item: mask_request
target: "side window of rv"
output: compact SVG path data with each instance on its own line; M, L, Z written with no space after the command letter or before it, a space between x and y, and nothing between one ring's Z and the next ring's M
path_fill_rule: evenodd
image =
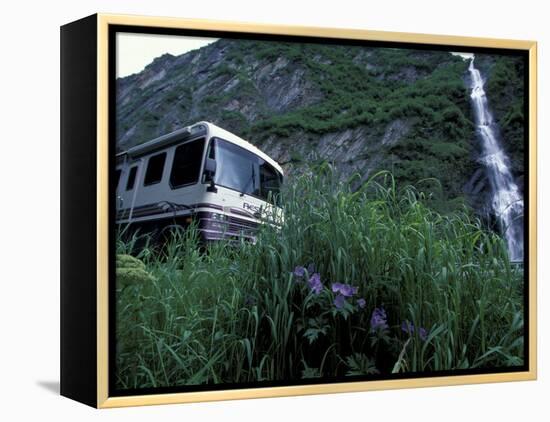
M205 140L203 139L192 141L178 146L175 150L174 157L170 177L170 184L173 189L186 185L193 184L197 182L199 178Z
M134 187L136 176L137 170L137 166L133 166L130 170L127 181L126 186L126 191L132 190Z
M146 186L158 183L162 180L163 171L166 158L166 152L165 152L152 156L149 158L146 172L144 182L144 186Z

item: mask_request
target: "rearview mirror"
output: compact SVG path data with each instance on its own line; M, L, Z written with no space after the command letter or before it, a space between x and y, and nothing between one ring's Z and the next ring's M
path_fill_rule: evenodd
M217 188L215 187L214 178L216 172L217 164L215 159L212 159L207 157L205 162L204 171L205 177L205 181L210 183L209 187L207 189L208 192L217 193Z
M205 163L205 169L204 167L205 173L207 173L211 177L215 175L216 171L217 164L215 159L209 158L207 156Z

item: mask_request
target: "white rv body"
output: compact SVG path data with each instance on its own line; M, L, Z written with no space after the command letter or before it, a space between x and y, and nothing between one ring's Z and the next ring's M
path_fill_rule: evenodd
M208 241L244 237L254 241L254 230L261 222L276 221L282 210L270 203L282 184L283 172L279 164L250 143L231 133L208 122L199 122L135 147L117 155L115 182L116 186L116 224L121 225L131 225L135 227L144 227L146 231L176 225L185 227L193 221L197 222L202 239Z

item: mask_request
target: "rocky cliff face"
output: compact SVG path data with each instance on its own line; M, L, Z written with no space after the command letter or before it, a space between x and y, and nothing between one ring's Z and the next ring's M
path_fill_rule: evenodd
M436 200L438 208L447 209L466 198L480 211L484 206L478 199L487 192L485 176L477 160L479 146L475 136L467 83L467 62L446 52L397 49L221 39L213 44L177 57L166 55L157 58L141 72L117 81L117 149L122 150L200 120L208 120L237 134L255 144L280 163L290 176L309 162L331 161L344 177L359 171L364 179L378 169L392 170L399 183L416 183L424 178L435 177L442 183ZM517 92L507 95L509 101Z

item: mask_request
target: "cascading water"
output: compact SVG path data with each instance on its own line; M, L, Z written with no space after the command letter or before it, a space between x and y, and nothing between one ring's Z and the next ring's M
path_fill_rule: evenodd
M484 81L478 69L474 67L474 57L472 57L469 67L471 79L471 96L476 118L477 131L482 142L483 153L482 160L487 169L492 191L492 206L501 228L502 233L507 243L510 259L514 261L523 261L523 213L524 205L521 193L511 174L509 161L500 144L498 137L498 128L494 122L484 90Z

